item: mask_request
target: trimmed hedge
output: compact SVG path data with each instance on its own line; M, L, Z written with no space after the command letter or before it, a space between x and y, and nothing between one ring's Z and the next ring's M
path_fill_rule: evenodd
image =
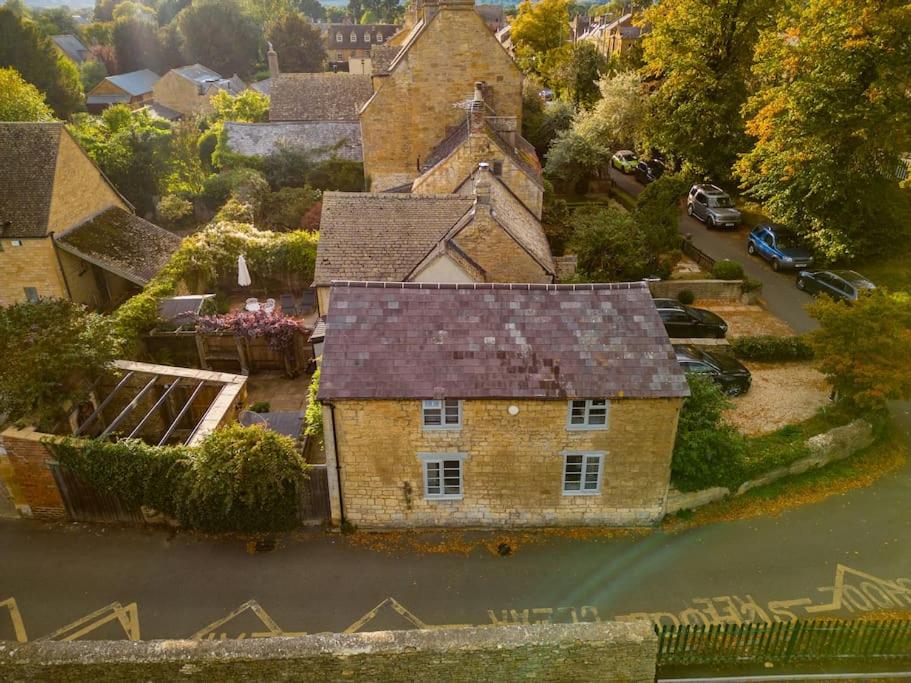
M809 360L814 357L813 350L804 338L800 336L785 337L766 335L764 336L752 336L736 337L729 340L730 347L735 356L742 359L764 361L788 361Z
M677 296L678 301L682 304L687 305L693 304L695 300L695 295L692 290L684 289L679 292Z
M725 259L716 261L711 274L716 278L722 280L738 280L742 279L744 275L742 265L736 261Z

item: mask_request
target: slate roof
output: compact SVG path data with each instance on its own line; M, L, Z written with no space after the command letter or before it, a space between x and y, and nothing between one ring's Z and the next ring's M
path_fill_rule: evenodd
M151 92L155 83L161 78L158 74L148 69L144 69L117 75L109 76L105 79L119 88L133 96L138 96Z
M158 273L181 243L180 237L118 207L111 207L85 222L56 236L56 241L60 248L99 266L136 284L143 285Z
M313 160L318 161L334 157L352 161L362 161L363 157L360 125L356 122L319 121L315 122L223 123L229 150L248 156L266 157L284 147L305 151L310 154Z
M390 65L397 55L401 46L393 45L387 45L374 45L371 49L371 68L374 75L388 73Z
M217 72L203 65L198 63L172 69L176 74L195 83L206 83L221 80L222 76Z
M324 192L314 279L316 284L324 286L337 279L403 280L424 257L473 206L474 198L457 195L417 195L409 194Z
M272 85L270 112L270 121L358 121L358 112L363 105L373 94L371 76L345 73L288 73L277 75Z
M60 139L64 124L59 122L47 123L5 123L0 123L0 234L4 237L43 237L47 231Z
M690 391L645 282L583 285L451 284L337 282L332 286L321 369L319 400L360 399L499 399L645 398L686 397Z
M87 58L89 54L88 48L80 41L78 37L72 34L51 35L51 39L55 44L69 59L78 64L82 64Z

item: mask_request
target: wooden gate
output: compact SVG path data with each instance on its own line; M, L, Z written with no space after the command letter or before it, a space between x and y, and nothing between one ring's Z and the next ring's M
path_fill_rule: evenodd
M327 468L325 464L309 465L308 474L308 479L300 486L299 495L298 514L300 523L304 525L317 525L327 523L330 518L330 512Z
M121 522L142 523L144 519L139 508L132 509L124 505L117 496L99 492L87 484L66 467L58 463L51 463L49 466L62 497L67 513L73 521L90 522Z

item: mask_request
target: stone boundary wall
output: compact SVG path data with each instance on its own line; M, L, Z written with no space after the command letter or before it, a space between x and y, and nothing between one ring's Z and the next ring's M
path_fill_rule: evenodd
M743 301L742 280L661 280L659 281L649 281L649 288L654 298L670 298L676 300L680 292L684 290L692 291L696 300L694 305L698 305L699 300L714 300L738 302Z
M0 434L0 441L5 449L9 461L13 496L15 505L22 516L43 519L62 519L67 517L64 503L48 464L56 459L50 449L43 441L48 435L34 430L9 428Z
M24 644L0 643L0 680L51 680L61 683L117 681L123 683L218 680L222 683L254 681L394 681L417 683L535 680L568 682L653 683L655 676L658 641L650 622L641 621L467 628L316 635L221 641L49 641Z
M754 479L745 482L732 494L738 497L752 489L769 484L786 477L800 474L809 470L819 468L847 457L873 444L874 438L872 425L865 420L859 419L848 424L834 428L826 432L809 438L806 443L810 451L810 455L795 461L788 466L774 469ZM672 514L681 510L697 508L732 495L731 491L724 487L714 487L692 492L681 492L671 487L667 495L666 514Z

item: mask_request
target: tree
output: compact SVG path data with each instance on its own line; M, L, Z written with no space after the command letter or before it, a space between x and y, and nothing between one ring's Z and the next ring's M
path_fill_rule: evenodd
M357 22L363 13L364 9L363 0L348 0L347 11L348 16L351 17L354 22Z
M91 49L97 46L113 46L113 22L99 22L97 21L79 29L84 43Z
M326 21L330 23L342 23L348 15L347 10L338 6L331 5L325 8L326 14Z
M92 384L120 354L123 341L116 332L114 319L85 311L83 306L62 299L41 299L37 302L19 303L0 309L0 357L4 358L4 369L0 376L0 413L8 413L12 421L25 420L39 427L51 427L84 398Z
M290 12L282 15L268 25L266 34L279 56L281 70L289 72L317 72L322 70L326 55L320 31L300 12Z
M898 0L861 0L853 3L824 0L792 3L776 25L764 32L758 46L754 73L760 85L745 107L750 117L746 131L756 139L754 147L739 160L736 170L749 194L762 201L766 214L801 234L828 259L888 252L911 227L911 200L896 178L901 153L911 149L911 103L909 97L911 66L911 13L906 2Z
M593 282L609 282L639 279L648 273L649 255L646 250L641 230L632 216L618 209L601 209L587 208L576 211L574 221L576 226L574 234L570 241L570 252L578 256L578 272L585 280Z
M121 0L95 0L95 5L93 17L95 22L109 22L113 21L113 11L115 7Z
M598 143L609 149L614 150L623 147L634 147L639 140L643 119L647 110L647 96L644 94L640 77L635 72L623 72L611 77L603 76L597 85L601 98L591 111L580 114L574 125L574 130L591 144Z
M539 94L544 86L535 78L526 78L523 84L523 103L522 134L535 148L539 156L543 158L557 134L571 126L575 112L575 108L570 102L562 100L545 103Z
M570 0L540 0L536 2L524 0L518 7L517 15L511 26L511 38L515 46L515 52L518 64L527 73L542 74L543 62L548 51L562 47L568 35L569 10Z
M39 31L46 36L50 36L64 34L76 34L76 26L71 11L66 7L56 7L32 11L32 20L35 21Z
M559 97L572 102L575 106L589 107L597 101L600 95L598 80L607 67L608 62L598 50L589 40L571 45L567 44L551 51L547 54L542 67L547 83Z
M809 312L819 323L820 327L810 334L809 340L819 364L819 368L828 378L839 399L852 406L864 409L882 408L887 400L911 398L911 368L906 361L911 355L911 295L905 292L897 293L876 290L864 294L854 303L839 302L822 296L809 306Z
M544 173L548 178L563 184L568 191L583 194L587 192L589 180L598 174L605 165L611 154L611 149L598 142L582 136L575 128L558 133L546 156Z
M159 27L165 27L169 25L180 11L190 4L190 0L163 0L157 3L157 19Z
M143 19L128 17L119 18L114 24L113 35L113 44L119 69L124 72L129 72L142 69L149 69L155 72L161 72L161 48L158 39L158 31L153 22Z
M364 14L369 14L373 21L365 21L362 15L360 23L364 24L371 23L396 23L401 17L401 8L398 0L363 0Z
M18 17L25 17L28 15L28 11L23 1L24 0L7 0L2 6Z
M295 10L302 13L314 21L326 21L326 8L317 0L294 0L291 5Z
M94 45L89 48L91 57L91 61L95 61L100 63L105 67L106 75L119 73L116 57L116 53L113 47L109 45Z
M116 5L113 11L112 16L115 22L122 18L138 19L152 24L157 26L157 14L154 9L139 2L134 2L131 0L125 0Z
M49 121L54 119L53 114L40 91L22 78L16 70L7 68L0 68L0 121Z
M22 19L9 9L0 8L0 67L13 67L27 81L44 93L48 104L59 117L64 118L83 107L83 93L77 68L70 60L59 54L50 39L41 35L33 22L27 19Z
M176 24L172 22L159 28L157 34L157 38L160 51L161 73L164 74L170 69L177 68L186 64L186 60L183 54L183 49L182 38Z
M103 63L94 59L90 59L82 63L80 67L80 77L84 91L89 92L108 75L108 71Z
M214 111L210 119L220 122L228 121L237 122L264 122L268 120L270 100L267 96L253 90L246 90L237 95L232 95L222 89L210 100Z
M644 75L658 80L659 86L650 101L651 105L645 128L647 146L683 158L704 172L719 178L728 178L736 155L748 148L741 109L746 99L754 47L760 30L771 21L774 0L663 0L644 12L644 22L652 28L643 38Z
M183 39L184 50L190 60L201 63L227 77L233 74L249 75L258 58L261 31L251 17L245 14L236 0L198 0L181 11L175 19Z

